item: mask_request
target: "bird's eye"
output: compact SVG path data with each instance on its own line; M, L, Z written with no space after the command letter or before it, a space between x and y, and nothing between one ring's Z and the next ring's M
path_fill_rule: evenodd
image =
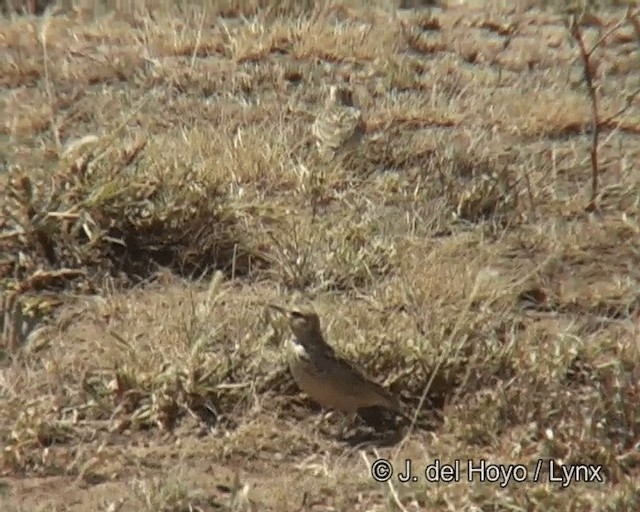
M300 318L300 319L304 318L304 314L300 312L296 311L292 311L291 314L294 318Z

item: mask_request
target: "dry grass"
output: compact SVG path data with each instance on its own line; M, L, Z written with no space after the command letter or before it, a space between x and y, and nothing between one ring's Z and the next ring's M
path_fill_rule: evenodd
M260 1L136 4L135 10L118 2L61 3L51 16L10 15L0 20L2 104L0 150L3 155L0 277L3 291L3 342L0 346L0 493L4 510L609 510L635 510L640 499L640 175L639 24L627 23L607 34L625 16L625 6L603 1L581 18L587 45L608 34L592 56L601 112L599 209L589 212L591 110L578 53L563 19L566 13L552 2L471 2L419 11L396 10L397 4L283 2L266 10ZM335 440L335 421L315 429L317 409L300 397L285 367L279 344L287 328L266 314L261 303L288 297L296 289L315 298L329 341L400 395L417 420L406 440L397 446L362 451ZM319 162L310 131L328 83L350 82L359 86L367 135L354 153L341 161ZM603 484L574 483L562 491L544 471L538 483L467 482L466 460L525 465L531 476L538 461L602 465ZM368 465L381 456L393 461L398 473L410 457L418 482L384 484L373 481ZM436 461L464 466L460 482L428 484L420 468Z

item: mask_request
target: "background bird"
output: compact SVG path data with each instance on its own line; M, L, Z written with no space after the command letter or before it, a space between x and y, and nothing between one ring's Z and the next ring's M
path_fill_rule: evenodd
M314 136L319 154L325 160L329 160L354 149L361 141L365 133L365 124L360 110L354 106L352 89L350 87L331 85L328 98L324 109L317 117L312 127L312 132Z

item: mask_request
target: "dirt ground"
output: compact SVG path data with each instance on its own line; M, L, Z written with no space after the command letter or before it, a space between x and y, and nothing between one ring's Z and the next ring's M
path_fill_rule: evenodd
M62 2L43 15L8 14L0 20L0 152L0 230L0 271L3 339L0 348L0 498L2 511L303 511L357 510L504 511L527 510L640 511L640 13L620 2L598 2L577 9L560 2L463 1L412 9L390 2L282 2L273 7L230 0L226 2ZM296 388L285 362L282 344L289 327L264 304L287 301L300 290L314 301L329 343L400 397L413 422L382 438L360 419L336 412L328 416ZM352 152L328 162L317 159L310 126L323 112L330 83L352 86L367 129L363 141ZM413 479L401 481L410 460Z

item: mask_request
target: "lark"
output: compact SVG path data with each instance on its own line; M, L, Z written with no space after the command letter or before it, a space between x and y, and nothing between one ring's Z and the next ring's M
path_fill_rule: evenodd
M347 360L337 355L333 348L326 341L322 332L319 316L311 306L304 305L289 309L273 304L268 305L288 315L289 323L293 336L288 340L287 357L290 370L298 387L324 408L352 412L377 406L390 410L405 418L399 400L386 389L369 378Z
M324 111L319 114L312 127L312 132L321 158L328 161L340 155L344 155L355 148L361 141L365 133L365 126L360 110L354 106L352 89L348 87L332 85Z

